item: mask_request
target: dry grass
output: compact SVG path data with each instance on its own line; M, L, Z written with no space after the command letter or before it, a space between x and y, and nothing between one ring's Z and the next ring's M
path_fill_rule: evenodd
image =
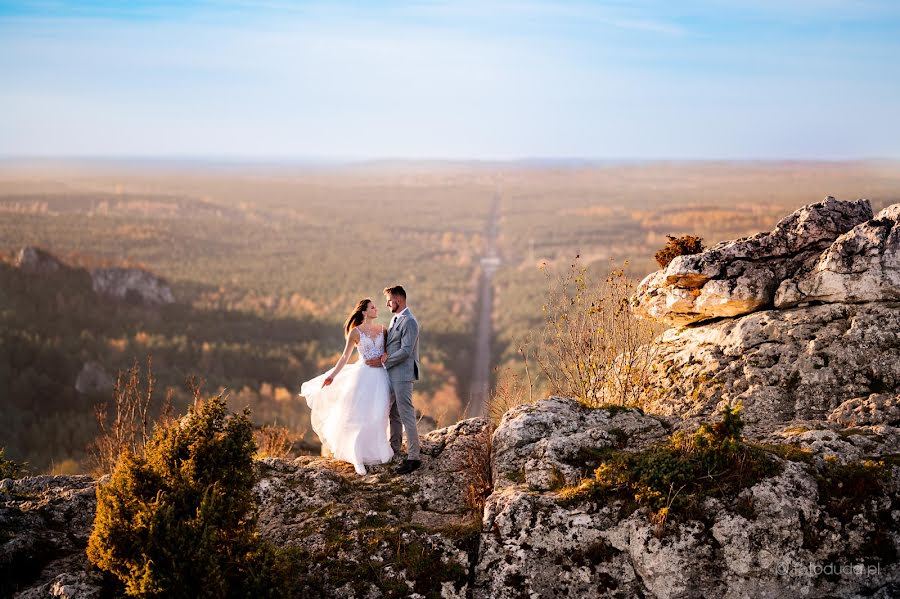
M286 427L273 424L262 426L254 431L254 438L257 448L255 456L257 459L267 457L285 458L285 459L293 457L293 443L291 431Z
M489 425L483 429L478 438L474 440L471 451L467 454L465 464L469 483L466 492L466 504L479 519L482 517L486 500L493 490L492 475L492 435L495 427Z

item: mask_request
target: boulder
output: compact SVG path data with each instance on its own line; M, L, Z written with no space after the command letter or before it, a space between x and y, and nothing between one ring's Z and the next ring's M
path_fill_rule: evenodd
M470 498L473 487L478 488L489 476L490 424L485 418L466 420L421 437L421 468L403 477L391 473L396 464L369 466L369 475L357 476L350 464L320 457L303 456L292 461L269 458L260 461L260 479L255 488L259 509L258 526L263 537L282 547L290 546L312 557L305 574L311 587L328 597L380 596L386 587L405 589L400 595L439 593L443 597L466 597L470 568L482 524Z
M821 202L805 206L779 222L773 231L737 240L723 242L699 254L678 256L664 269L648 275L639 285L633 301L636 313L677 327L721 317L732 317L752 312L772 304L780 284L800 271L807 270L838 237L873 217L869 200L839 201L830 196Z
M828 422L845 427L854 427L866 425L876 425L883 424L887 425L900 426L900 395L894 394L872 394L867 397L853 398L842 403L828 415Z
M91 275L94 292L119 300L154 305L173 304L175 300L171 289L164 279L141 269L127 268L103 268L92 270Z
M95 490L97 481L88 476L36 476L19 479L6 479L0 482L0 580L0 595L5 596L16 593L18 597L98 597L102 587L102 577L99 572L91 570L85 551L92 527L96 505Z
M536 489L526 478L505 476L502 465L523 463L522 448L535 447L536 439L555 441L576 439L579 433L570 424L572 416L580 424L593 421L607 434L591 434L603 448L605 436L612 436L615 415L603 409L591 410L554 397L507 413L494 435L497 484L486 506L473 597L502 599L524 596L582 597L830 597L893 596L900 588L900 570L896 558L900 545L900 467L889 468L879 490L850 509L856 516L845 515L848 505L822 496L827 458L842 441L848 445L837 449L850 465L868 457L876 447L864 444L880 434L869 431L844 435L834 431L797 430L795 435L775 435L769 443L788 444L804 459L786 460L775 450L769 455L780 464L779 472L730 496L704 498L702 513L667 523L662 531L645 509L616 498L605 502L562 502L557 491ZM641 451L651 439L641 434L622 438L621 451ZM882 426L881 455L896 447L898 430ZM630 412L637 422L641 414Z
M114 380L98 362L92 361L84 364L76 379L75 388L79 393L100 393L112 390L115 384Z
M900 208L900 204L895 204L883 210L872 219L855 227L842 235L822 254L810 270L781 283L776 293L774 302L775 308L785 308L806 302L819 302L842 303L893 300L900 300Z
M15 266L25 272L35 274L45 274L57 272L67 267L51 254L39 248L31 246L26 246L18 252L15 262Z
M604 448L617 447L627 443L632 447L643 447L666 438L666 428L659 419L644 415L640 410L623 408L588 410L572 398L553 397L536 404L520 405L507 412L494 435L493 485L496 491L512 484L524 483L531 490L544 491L577 484L585 475L586 455Z

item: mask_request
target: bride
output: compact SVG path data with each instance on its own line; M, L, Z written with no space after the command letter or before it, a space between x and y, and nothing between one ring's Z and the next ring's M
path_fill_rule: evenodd
M387 372L383 367L370 367L365 364L366 359L381 357L384 353L386 329L375 322L379 311L371 299L366 298L360 301L345 323L346 344L343 353L333 370L302 384L300 393L311 409L311 423L322 444L337 459L352 463L358 475L366 474L365 464L386 463L394 456L387 437L390 403L390 384ZM361 358L356 363L346 364L355 346Z

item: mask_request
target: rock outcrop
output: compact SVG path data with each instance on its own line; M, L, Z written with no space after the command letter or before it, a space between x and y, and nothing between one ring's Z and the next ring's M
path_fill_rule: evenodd
M165 279L143 269L114 267L112 268L97 268L90 271L92 289L97 294L120 301L124 301L152 306L175 303L175 298L171 288ZM20 250L14 263L17 268L30 274L45 275L62 271L88 274L84 268L70 267L45 250L31 246L26 246Z
M402 596L424 595L438 589L443 597L466 597L476 555L481 522L471 503L471 488L490 487L489 458L491 432L486 419L469 419L422 437L422 468L404 477L391 474L396 464L371 467L368 475L360 478L349 464L325 458L304 456L293 460L267 458L257 462L259 478L254 490L258 505L258 527L262 536L280 547L292 547L310 557L304 575L313 589L327 597L377 596L387 587ZM0 481L0 595L23 597L99 597L118 592L114 584L89 565L85 553L96 507L95 481L86 476L42 476Z
M115 382L110 374L108 374L101 364L95 361L91 361L84 364L76 379L75 388L79 393L93 393L105 392L113 389Z
M638 312L669 324L692 325L667 330L659 340L652 380L660 398L648 401L648 410L688 422L710 418L723 406L741 403L751 431L768 432L793 421L825 420L848 401L859 407L871 396L900 391L900 228L896 227L900 205L889 206L872 219L868 201L840 202L829 197L823 202L806 206L780 222L774 232L722 244L702 254L677 257L668 268L646 277L635 300ZM729 289L732 297L754 297L739 307L731 299L710 311L704 308L710 283ZM691 287L699 293L687 304L667 301ZM878 418L892 418L888 409ZM713 322L698 322L716 316Z
M886 424L866 424L857 419L852 430L826 421L775 431L765 438L770 456L779 466L776 473L731 495L704 498L702 512L661 526L647 510L626 499L564 501L562 492L589 476L607 451L642 452L669 438L666 422L635 409L589 409L570 399L554 398L509 410L494 433L492 452L487 420L471 419L431 433L423 439L423 468L407 476L393 475L388 466L374 467L367 476L356 476L351 465L325 458L262 459L255 489L260 534L280 547L293 547L305 565L297 575L324 597L429 596L499 599L524 596L591 597L892 597L900 591L900 468L891 458L900 441L900 429ZM94 510L94 482L86 477L38 477L0 483L0 522L6 532L0 554L6 593L18 592L20 597L98 597L115 593L115 584L87 565L84 552ZM834 464L858 465L868 458L885 460L876 489L847 498L835 495ZM477 478L472 456L493 455L492 489L480 519L468 498ZM872 405L889 403L875 398Z
M743 404L745 417L751 428L775 426L796 420L825 419L845 401L900 388L900 302L874 302L855 304L827 304L787 310L765 310L735 319L724 319L710 324L683 329L669 329L660 338L652 384L665 392L666 398L652 401L645 407L650 411L679 419L710 419L725 405Z
M173 304L175 299L171 289L164 279L141 269L127 268L104 268L91 271L93 288L96 293L124 301L130 301L152 305Z
M723 242L699 254L678 256L664 269L647 276L639 285L635 298L635 308L638 313L674 325L681 326L721 317L731 317L749 313L772 304L779 287L798 273L808 271L824 251L841 235L872 218L872 210L868 200L838 201L829 196L822 202L804 207L779 222L773 231L738 240Z
M56 272L67 267L51 254L39 248L31 246L26 246L21 249L17 255L15 262L15 266L25 272L36 274L46 274Z
M475 597L512 598L524 590L532 596L575 597L849 597L862 596L893 597L900 589L900 567L896 559L900 546L900 467L892 466L880 492L862 499L851 519L839 510L840 504L828 499L825 470L834 458L846 464L896 451L900 430L882 425L847 431L824 428L783 430L766 440L778 447L794 449L804 459L794 461L771 455L780 465L780 472L730 497L705 499L701 516L681 521L662 533L645 510L619 500L571 505L560 501L557 491L545 489L545 477L533 477L535 471L559 470L555 488L569 484L564 475L569 467L580 463L581 476L588 476L592 452L612 445L623 451L639 451L666 434L655 418L633 411L589 410L570 400L556 398L508 411L495 434L494 491L487 501L474 590Z
M0 596L8 596L17 591L20 598L69 597L100 598L103 577L99 572L91 570L84 551L92 528L96 505L95 488L98 482L87 476L36 476L16 480L6 479L0 482Z
M888 207L873 219L859 225L839 237L821 256L809 272L781 283L774 298L775 308L784 308L807 302L847 303L891 300L900 301L900 209L899 204Z

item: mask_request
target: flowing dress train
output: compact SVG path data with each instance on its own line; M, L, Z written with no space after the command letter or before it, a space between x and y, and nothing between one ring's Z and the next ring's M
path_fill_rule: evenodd
M371 367L364 364L365 359L381 356L384 350L384 337L381 332L375 337L370 337L361 331L357 349L360 359L352 364L346 364L328 387L321 387L328 373L324 373L301 385L300 395L304 397L311 410L311 423L323 446L327 448L335 458L349 462L359 470L365 464L387 463L394 456L388 440L390 397L390 383L387 372L383 367Z

